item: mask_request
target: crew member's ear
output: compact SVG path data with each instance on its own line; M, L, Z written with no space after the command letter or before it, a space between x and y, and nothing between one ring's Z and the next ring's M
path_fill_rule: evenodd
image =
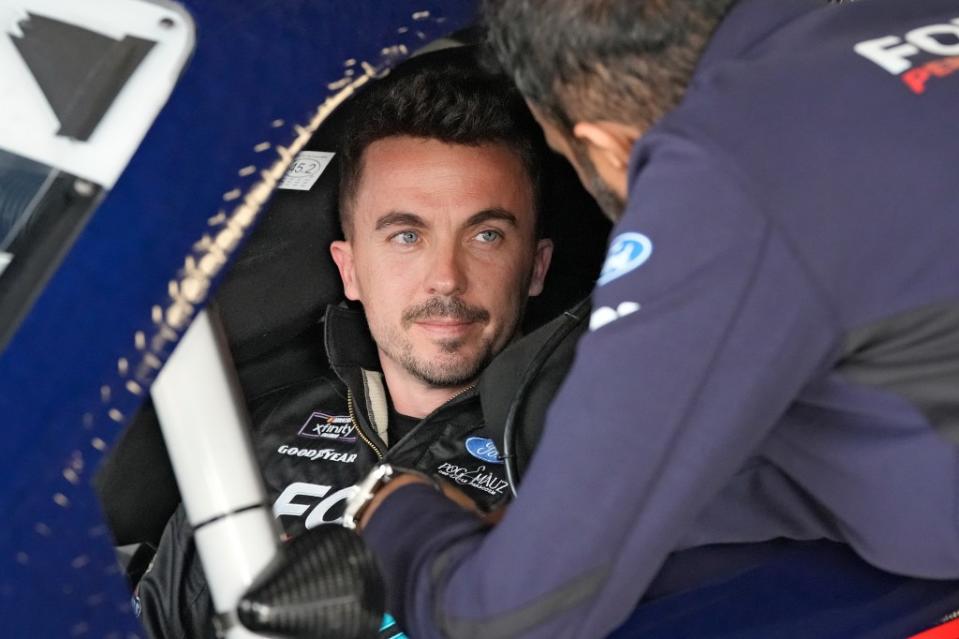
M553 252L553 242L548 239L538 239L536 250L534 256L533 269L528 292L529 296L537 296L542 292L544 283L548 270Z
M338 240L331 243L330 248L331 255L338 268L346 298L355 301L361 301L359 289L356 282L354 261L353 256L352 247L349 241Z
M635 127L621 123L602 120L604 121L581 121L576 123L573 128L573 135L585 144L593 157L594 161L603 161L616 171L625 171L628 165L630 154L633 146L639 136L639 130Z

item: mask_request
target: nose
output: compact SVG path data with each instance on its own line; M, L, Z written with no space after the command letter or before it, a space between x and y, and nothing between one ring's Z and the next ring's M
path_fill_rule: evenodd
M450 296L464 293L466 289L467 279L464 262L464 256L453 245L436 248L427 278L427 292L432 295Z

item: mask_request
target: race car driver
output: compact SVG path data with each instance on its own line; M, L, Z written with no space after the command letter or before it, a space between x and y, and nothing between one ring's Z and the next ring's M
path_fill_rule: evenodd
M432 474L463 492L485 512L504 501L509 493L499 453L501 433L485 425L474 382L490 360L516 336L528 296L540 293L552 253L552 242L538 237L538 130L521 99L509 83L479 71L469 56L450 55L411 62L412 70L375 84L350 107L349 140L341 152L340 213L345 239L330 246L348 299L361 303L363 310L330 306L325 317L325 348L335 375L279 389L256 401L252 413L255 445L275 513L288 537L318 525L338 522L354 485L379 459ZM212 637L212 607L183 508L168 523L154 563L137 588L144 623L155 637ZM389 637L398 634L394 625L383 629Z
M493 532L412 478L386 483L361 514L366 538L393 584L391 606L415 637L602 637L622 622L645 593L671 551L774 540L835 540L883 572L930 580L959 579L959 261L959 182L952 177L959 160L959 10L953 0L826 2L809 0L684 0L633 2L610 0L492 0L487 3L492 43L544 126L550 144L574 161L585 183L618 223L594 294L591 330L580 343L575 363L550 411L542 440L511 509ZM875 615L852 632L831 631L832 636L904 636ZM764 636L826 636L800 627ZM653 636L702 636L676 628ZM828 565L819 567L824 582L833 576ZM444 519L446 527L416 525ZM685 587L696 585L696 565Z

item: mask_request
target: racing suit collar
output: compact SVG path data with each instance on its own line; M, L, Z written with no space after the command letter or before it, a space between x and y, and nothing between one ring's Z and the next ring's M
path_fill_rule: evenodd
M362 429L365 437L374 441L381 454L385 454L389 442L391 448L394 443L387 441L387 404L389 397L380 367L378 351L370 333L365 315L362 311L350 308L344 304L328 305L324 319L324 346L332 369L351 393L356 414L357 427ZM465 401L478 401L478 394L475 386L455 396L429 414L421 421L433 421L446 415L449 409L454 414L461 413L459 406ZM415 430L402 439L414 442L418 441Z
M349 378L354 369L365 369L371 371L379 371L380 367L377 349L370 333L364 313L360 310L355 310L343 305L329 305L326 310L324 332L324 346L331 366L343 382L352 387Z

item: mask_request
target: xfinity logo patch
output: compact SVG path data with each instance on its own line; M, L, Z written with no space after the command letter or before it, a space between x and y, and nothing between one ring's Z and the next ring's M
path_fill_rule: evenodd
M350 443L356 442L356 437L351 418L347 416L338 416L330 415L320 412L313 412L300 429L298 434L303 437L326 439Z
M634 232L628 232L619 235L613 240L608 251L597 285L601 286L627 274L640 266L648 260L651 255L653 247L651 241L645 235Z
M493 440L487 438L473 437L468 437L465 443L467 451L473 456L483 461L498 464L502 464L503 462Z

